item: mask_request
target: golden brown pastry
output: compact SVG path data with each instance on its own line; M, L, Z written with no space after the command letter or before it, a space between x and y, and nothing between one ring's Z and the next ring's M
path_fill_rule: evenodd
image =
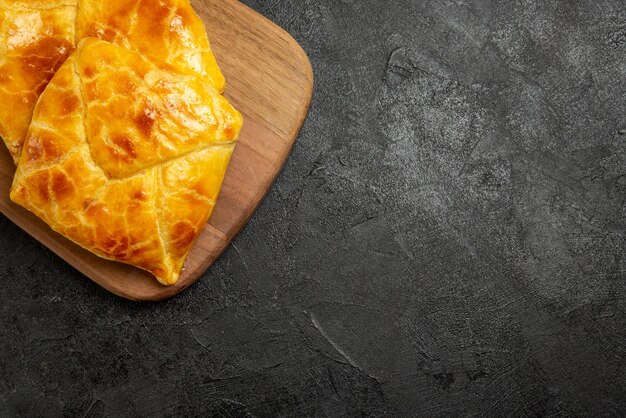
M86 37L98 37L140 52L154 59L166 62L184 71L194 70L222 93L225 85L224 78L211 51L203 23L195 13L188 0L0 0L0 104L0 134L15 160L19 159L23 141L37 99L55 72L73 50L77 42Z
M51 0L31 1L0 0L0 135L16 160L31 119L33 109L39 96L56 71L74 49L75 39L75 22L77 14L76 1Z
M193 9L188 0L80 0L76 30L78 38L97 37L135 50L154 59L168 63L182 70L192 70L204 77L220 92L224 92L225 80L211 50L204 25Z
M191 72L181 72L166 64L157 64L130 50L97 39L89 38L83 41L57 72L38 102L26 139L11 191L11 199L36 214L54 229L83 247L103 257L137 266L153 273L162 284L172 284L176 282L185 259L195 239L204 227L214 206L242 121L241 115L204 79Z

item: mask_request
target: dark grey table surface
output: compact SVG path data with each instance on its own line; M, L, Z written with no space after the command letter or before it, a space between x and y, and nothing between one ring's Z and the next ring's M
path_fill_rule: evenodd
M621 0L531 1L409 0L249 0L245 2L291 32L309 54L317 80L311 112L288 164L251 222L202 280L176 299L156 304L136 304L114 297L92 283L0 216L0 416L149 416L156 415L249 416L410 416L503 415L623 416L626 412L626 3Z

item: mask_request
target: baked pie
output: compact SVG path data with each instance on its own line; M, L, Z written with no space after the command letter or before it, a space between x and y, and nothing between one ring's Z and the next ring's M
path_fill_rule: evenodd
M169 64L151 60L137 52L96 38L86 38L78 44L76 51L62 64L39 99L28 130L11 191L11 199L37 215L55 230L76 243L102 257L134 265L150 272L163 284L172 284L177 281L185 259L196 238L203 229L213 209L232 152L242 124L242 117L204 76Z

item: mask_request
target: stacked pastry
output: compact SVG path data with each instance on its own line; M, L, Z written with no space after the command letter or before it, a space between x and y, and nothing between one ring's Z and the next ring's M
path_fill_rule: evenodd
M225 81L211 51L203 23L186 0L0 0L0 134L18 166L11 191L11 199L37 215L55 230L76 243L102 257L134 265L150 272L164 285L174 284L178 279L186 257L211 214L232 152L242 124L242 116L222 97Z

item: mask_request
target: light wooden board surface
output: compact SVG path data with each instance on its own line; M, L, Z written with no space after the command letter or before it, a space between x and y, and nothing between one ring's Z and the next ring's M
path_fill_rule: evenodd
M48 226L33 215L10 201L9 192L15 168L7 152L0 152L0 211L19 226L89 278L113 293L132 300L149 301L163 300L177 294L196 281L219 256L252 215L268 190L285 162L307 113L312 94L313 78L310 63L304 52L293 38L267 19L235 0L191 0L193 6L205 22L212 46L227 80L226 96L244 114L244 125L212 217L190 253L179 282L171 287L162 286L149 274L133 267L99 258L52 231Z

